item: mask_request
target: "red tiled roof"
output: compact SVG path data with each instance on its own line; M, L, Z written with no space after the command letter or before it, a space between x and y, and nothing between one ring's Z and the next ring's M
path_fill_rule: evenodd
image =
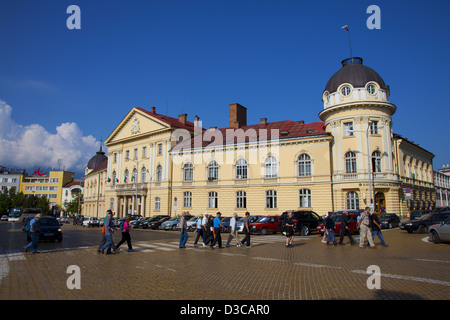
M162 121L168 124L173 127L186 129L192 131L194 130L194 123L187 121L186 120L186 124L183 123L179 121L179 119L160 114L153 112L148 111L140 107L135 108L145 113Z
M194 136L193 138L187 141L183 141L175 146L174 146L173 150L186 149L193 147L198 147L196 138L202 141L201 147L210 146L217 146L227 144L264 141L273 139L271 135L273 130L278 130L279 138L280 140L292 138L304 137L322 135L331 135L324 130L324 122L304 123L300 121L284 120L286 121L271 122L264 124L259 124L244 126L238 129L232 128L231 127L212 130L211 129L206 132L203 132L203 137Z
M75 185L79 185L84 186L84 180L74 180L70 182L65 185L64 184L64 188L68 188Z

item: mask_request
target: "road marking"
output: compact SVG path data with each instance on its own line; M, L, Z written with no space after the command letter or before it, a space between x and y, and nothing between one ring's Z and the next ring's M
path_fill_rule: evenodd
M417 261L432 262L446 263L450 263L450 261L440 260L423 259L422 259L412 259Z
M308 263L294 263L294 265L304 266L308 267L321 268L327 268L342 269L342 267L331 266L327 265L314 264Z
M432 279L416 277L410 276L398 275L382 273L380 275L383 277L398 279L411 281L422 282L441 285L450 286L450 282L446 281ZM366 271L362 270L353 270L350 272L356 273L363 274L367 275L368 273Z
M9 261L24 260L26 260L26 258L22 252L18 252L17 250L7 250L6 253L6 255Z

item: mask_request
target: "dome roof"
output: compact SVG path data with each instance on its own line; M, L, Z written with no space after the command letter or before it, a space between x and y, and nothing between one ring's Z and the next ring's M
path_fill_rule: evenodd
M356 57L345 59L341 62L342 68L335 73L329 80L324 90L330 93L335 92L340 85L344 83L348 83L355 87L365 87L368 81L372 81L377 82L381 89L385 89L388 87L384 81L378 73L371 68L362 64L362 58Z
M94 169L98 166L103 162L108 159L105 155L105 152L102 151L102 147L100 145L100 149L101 150L97 151L96 155L91 158L88 163L87 166L88 169Z

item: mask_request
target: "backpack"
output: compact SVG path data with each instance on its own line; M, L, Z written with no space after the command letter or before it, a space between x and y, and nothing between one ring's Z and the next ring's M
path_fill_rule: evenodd
M30 227L31 229L30 225L31 219L25 226L25 230L26 232L30 231Z

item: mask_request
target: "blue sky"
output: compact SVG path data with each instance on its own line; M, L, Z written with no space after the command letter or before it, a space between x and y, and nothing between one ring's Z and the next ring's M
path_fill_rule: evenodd
M450 2L438 0L424 1L373 1L355 0L327 1L273 0L145 1L55 0L41 1L3 0L0 4L0 141L0 165L34 169L61 158L66 169L78 172L97 151L101 139L105 140L132 107L157 108L157 112L174 116L186 112L190 121L198 114L204 126L228 127L228 104L237 102L247 107L248 124L256 123L264 116L270 121L287 120L319 121L318 114L323 108L321 98L326 82L341 66L339 61L350 56L347 32L340 27L348 23L351 32L353 55L363 57L364 63L378 72L391 88L390 101L398 107L393 122L394 132L406 137L435 154L434 166L437 170L450 161L448 120L450 116L448 98L450 66L448 60L450 45ZM374 4L381 8L381 30L370 30L366 27L367 7ZM66 8L74 3L81 8L81 30L68 30ZM38 156L40 140L49 147L45 155ZM10 155L6 156L4 150L13 155L22 149L24 156L13 161ZM29 130L38 134L22 137L20 132ZM6 132L6 126L14 129ZM20 135L20 143L14 140Z

